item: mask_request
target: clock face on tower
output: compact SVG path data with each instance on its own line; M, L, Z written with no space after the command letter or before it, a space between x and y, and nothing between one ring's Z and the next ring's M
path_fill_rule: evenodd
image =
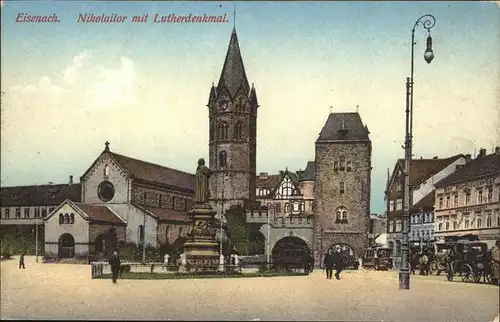
M112 183L108 181L104 181L99 184L97 191L98 196L101 201L106 202L107 202L113 199L115 191L115 189Z

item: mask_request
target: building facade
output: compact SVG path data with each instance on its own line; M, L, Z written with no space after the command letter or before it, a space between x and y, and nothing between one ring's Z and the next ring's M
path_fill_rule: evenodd
M409 202L410 208L410 240L417 244L421 242L423 243L431 239L433 235L433 223L434 219L433 210L432 197L434 193L434 184L455 171L456 167L465 163L467 159L462 155L457 155L447 158L441 159L437 157L430 159L416 159L411 161L410 172L409 176L410 182L410 198ZM401 250L403 223L404 183L404 166L405 160L399 159L395 165L392 174L388 179L386 192L387 210L387 242L389 247L393 248L394 265L399 267L401 259Z
M245 206L247 201L255 201L257 119L258 102L255 87L249 85L244 66L239 46L236 30L233 28L226 56L217 87L212 85L207 106L209 110L209 167L213 173L210 179L210 185L212 206L220 213L220 206L226 208L235 205Z
M65 201L61 204L44 219L47 232L44 237L46 257L63 257L67 256L84 257L95 253L108 252L119 243L140 245L144 244L154 247L172 244L179 240L185 240L191 228L191 221L188 212L191 208L195 182L194 175L112 152L107 141L105 148L80 179L81 184L80 203Z
M368 245L371 246L376 245L376 241L379 236L385 233L386 229L386 216L384 215L371 214L370 217L369 231L367 232L369 233L368 240L369 238Z
M436 237L442 240L446 238L473 235L494 245L494 240L500 238L500 148L497 146L494 153L487 155L485 149L481 149L476 159L470 161L436 184L435 202L436 220L435 230Z
M73 183L73 176L70 176L68 183L10 187L2 187L0 191L1 204L0 213L0 231L1 235L10 234L18 238L36 238L36 228L38 232L39 243L42 244L44 239L44 224L43 219L47 217L57 206L67 199L76 202L81 201L81 185L78 183Z
M288 169L277 174L260 173L256 180L256 199L263 206L270 210L276 218L291 217L308 217L313 216L314 186L314 176L315 170L313 161L308 161L305 171L300 170L296 172L289 171Z
M356 113L331 113L322 129L316 142L315 161L314 208L315 215L314 224L314 252L316 263L321 263L323 259L323 254L331 247L341 246L348 249L352 255L360 254L362 250L368 246L368 234L370 219L371 154L372 148L367 126L363 125L360 115Z

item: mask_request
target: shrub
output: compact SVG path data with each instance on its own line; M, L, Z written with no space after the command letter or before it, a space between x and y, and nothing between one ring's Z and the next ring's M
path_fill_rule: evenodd
M121 274L125 273L129 273L131 270L131 266L127 264L123 265L121 265L120 268L120 272Z

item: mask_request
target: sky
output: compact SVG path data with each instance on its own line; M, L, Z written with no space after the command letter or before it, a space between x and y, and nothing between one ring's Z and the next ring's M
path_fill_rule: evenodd
M404 157L405 83L410 74L411 31L418 18L431 13L437 20L431 32L435 57L430 65L423 60L428 32L420 25L415 29L415 45L413 153L415 158L447 157L460 153L471 154L483 147L489 152L500 143L500 7L498 2L186 2L23 1L6 0L1 5L1 186L67 182L69 175L79 178L102 151L106 140L114 152L194 173L198 157L208 158L208 96L212 82L218 82L234 22L236 27L248 80L255 85L259 102L257 137L257 171L275 173L286 168L293 170L304 169L308 160L314 160L315 141L330 112L358 112L372 134L372 188L371 213L384 212L384 192L388 169L392 170L397 159ZM152 23L152 16L165 14L227 15L228 23ZM85 13L122 15L130 17L122 24L77 23L78 16ZM57 15L60 23L15 23L20 12L32 15ZM148 23L131 23L131 17L149 13Z

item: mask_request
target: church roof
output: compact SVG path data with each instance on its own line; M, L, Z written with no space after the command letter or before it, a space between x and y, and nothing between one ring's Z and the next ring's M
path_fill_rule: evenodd
M151 182L154 182L194 191L195 187L195 175L174 169L129 157L108 151L111 157L131 176L135 178Z
M241 87L245 94L249 94L249 85L245 71L243 61L240 50L236 30L237 29L233 28L225 60L219 81L219 82L217 87L219 94L224 86L229 91L229 95L233 97Z
M331 113L322 129L316 142L317 143L335 141L370 141L368 128L363 125L360 115L356 112L348 112L346 113Z
M142 210L147 212L151 215L157 219L161 221L171 221L191 223L191 219L189 215L186 211L182 211L165 208L153 207L145 206L134 204L134 206Z
M495 175L500 175L500 154L494 153L493 154L482 156L472 160L455 171L448 176L444 178L435 185L440 187L445 186L449 184L461 182L475 179L481 177L485 177Z
M22 186L2 187L0 190L0 203L2 207L43 206L57 206L67 199L74 201L80 201L81 195L81 184L54 184L38 185Z
M74 202L73 204L76 206L87 215L88 215L90 222L96 221L97 222L104 222L116 224L125 224L125 222L113 213L107 206L101 205L94 205Z

